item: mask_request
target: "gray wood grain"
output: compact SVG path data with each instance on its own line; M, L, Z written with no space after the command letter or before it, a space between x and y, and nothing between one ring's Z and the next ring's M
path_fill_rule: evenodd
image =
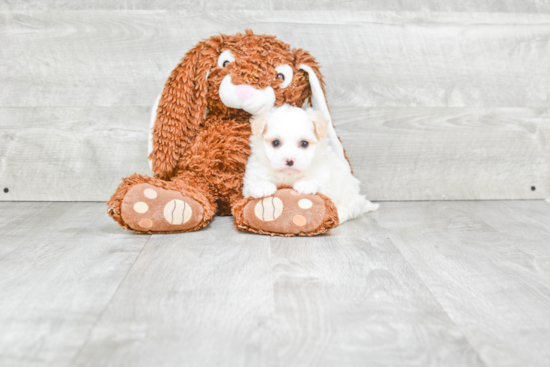
M536 255L540 261L548 244L535 241L546 234L550 235L550 202L538 201L534 203L527 201L518 201L511 205L506 202L497 201L489 203L491 210L482 210L484 207L476 206L474 201L467 204L469 210L478 217L482 217L483 221L502 232L512 236L517 239L517 246L523 246L523 242L533 240L528 247L532 250L539 250L542 252ZM544 268L550 271L550 267L541 265L540 269Z
M25 221L28 216L27 213L33 213L43 208L50 204L46 202L24 202L12 203L8 202L6 203L2 203L1 208L2 211L1 216L0 229L0 233L7 233L15 227L17 227L17 224Z
M286 239L274 238L271 243L273 267L275 314L271 330L263 332L261 339L270 347L280 351L277 366L467 366L485 365L462 333L441 309L440 305L424 285L399 251L388 238L385 232L369 214L356 220L347 223L323 237Z
M548 249L550 242L550 203L543 201L530 202L526 201L518 201L511 204L499 201L494 201L479 207L475 202L465 202L465 208L474 216L515 242L515 246L519 251L517 261L523 268L531 270L530 275L533 283L537 283L544 288L550 286L548 279L550 279L550 253Z
M145 248L74 362L72 366L175 366L184 364L188 366L218 366L243 365L261 353L263 349L260 339L254 343L251 339L271 317L273 308L273 289L270 266L270 237L244 234L233 228L232 217L217 218L207 229L197 232L175 235L154 235Z
M239 233L233 228L231 218L218 218L205 231L172 236L153 236L96 326L75 362L74 366L146 366L155 365L218 366L343 366L382 365L392 366L463 365L483 365L479 357L392 244L372 219L365 218L340 228L329 236L304 239L283 239Z
M362 182L362 191L375 200L454 200L477 199L534 199L550 197L550 115L546 109L420 108L397 109L393 108L367 109L358 108L334 108L334 123L350 158L355 174Z
M9 194L0 193L0 200L107 200L122 177L134 172L149 173L145 157L148 111L169 73L179 58L200 39L219 32L232 33L251 26L259 33L275 34L295 47L307 48L320 60L327 81L328 100L364 191L374 200L493 199L532 199L550 196L548 129L549 74L546 67L550 54L544 41L550 32L550 18L547 14L466 13L279 11L98 11L0 12L0 81L0 188L10 188ZM60 7L76 3L51 3Z
M1 72L0 107L75 106L122 106L131 105L150 106L161 89L169 73L186 51L202 39L221 32L231 34L251 27L258 33L274 34L291 45L309 50L318 60L326 77L328 98L332 106L356 106L443 107L447 106L512 107L548 107L550 76L546 67L550 62L547 39L550 32L550 15L521 13L454 13L330 11L151 11L98 11L0 12Z
M509 0L488 1L466 0L461 1L439 0L421 0L413 1L385 0L365 1L357 0L353 1L313 0L294 1L286 0L243 0L235 1L213 0L206 1L190 0L137 0L115 1L103 0L83 1L51 0L47 1L31 0L1 0L0 5L0 10L28 10L32 11L43 10L170 10L217 10L221 9L230 10L337 10L384 11L405 11L474 12L514 12L525 13L550 12L550 3L546 1L528 0L519 1Z
M0 120L2 124L0 131L0 199L6 200L106 201L111 196L123 177L138 172L152 175L147 162L147 147L148 121L150 114L150 107L118 107L114 108L96 107L55 107L57 108L0 109ZM3 193L2 188L9 188L9 193Z
M550 353L545 341L550 339L550 281L548 244L550 239L548 224L550 220L550 204L544 201L523 203L511 202L453 202L385 203L384 209L372 215L381 227L385 228L392 241L416 271L441 305L464 333L471 344L480 354L482 359L490 366L548 366L550 362ZM531 220L534 213L544 216L545 224L537 223ZM518 225L505 229L516 220ZM522 223L526 227L522 230L518 229Z
M69 366L85 339L150 236L136 236L114 227L111 219L106 215L104 203L0 203L0 331L0 363L3 367L20 366Z
M536 199L550 197L550 114L545 109L465 108L358 108L342 107L331 109L336 129L347 150L357 177L362 181L362 190L373 200L454 200L477 199ZM147 162L147 134L149 115L149 107L57 107L53 108L0 108L0 200L20 200L105 201L111 196L123 177L134 173L151 174ZM11 190L6 194L1 191L5 186Z
M550 337L549 299L550 295L550 226L550 203L544 201L385 202L380 210L348 222L324 236L309 238L274 238L236 232L229 217L218 218L202 231L184 234L143 236L125 232L107 217L103 203L0 203L0 366L211 366L431 366L548 366L550 359L546 344Z

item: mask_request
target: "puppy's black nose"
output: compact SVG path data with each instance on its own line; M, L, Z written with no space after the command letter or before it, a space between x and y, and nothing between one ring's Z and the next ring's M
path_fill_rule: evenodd
M291 160L288 160L286 163L286 165L291 166L295 163Z

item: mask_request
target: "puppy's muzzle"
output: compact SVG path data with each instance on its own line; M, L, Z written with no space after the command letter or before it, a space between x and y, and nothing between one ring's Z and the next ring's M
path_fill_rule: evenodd
M265 88L260 90L244 84L239 85L235 85L232 83L230 75L226 75L220 84L219 95L222 102L228 107L238 109L242 109L254 115L258 114L273 107L275 102L275 95L274 90L270 87Z

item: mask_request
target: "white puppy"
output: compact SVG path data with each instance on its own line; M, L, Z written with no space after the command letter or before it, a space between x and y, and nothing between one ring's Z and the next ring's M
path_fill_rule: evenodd
M310 194L321 193L330 198L337 207L340 224L361 214L378 209L379 205L371 203L364 195L360 195L360 182L352 175L349 164L339 158L324 137L327 133L328 123L320 112L284 105L251 118L251 153L245 170L243 193L245 197L261 198L270 196L276 192L278 185L288 185L301 194Z

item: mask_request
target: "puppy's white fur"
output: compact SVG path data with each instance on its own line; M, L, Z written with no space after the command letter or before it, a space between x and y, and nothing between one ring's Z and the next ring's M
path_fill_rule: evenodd
M325 137L329 124L320 113L309 109L305 110L287 105L279 108L275 108L251 119L252 134L250 138L251 152L245 171L243 193L245 197L260 198L270 196L276 192L278 185L290 185L298 192L304 194L320 193L329 197L337 207L340 224L367 212L377 210L380 205L369 202L365 196L360 194L360 182L352 174L349 165L338 158Z

